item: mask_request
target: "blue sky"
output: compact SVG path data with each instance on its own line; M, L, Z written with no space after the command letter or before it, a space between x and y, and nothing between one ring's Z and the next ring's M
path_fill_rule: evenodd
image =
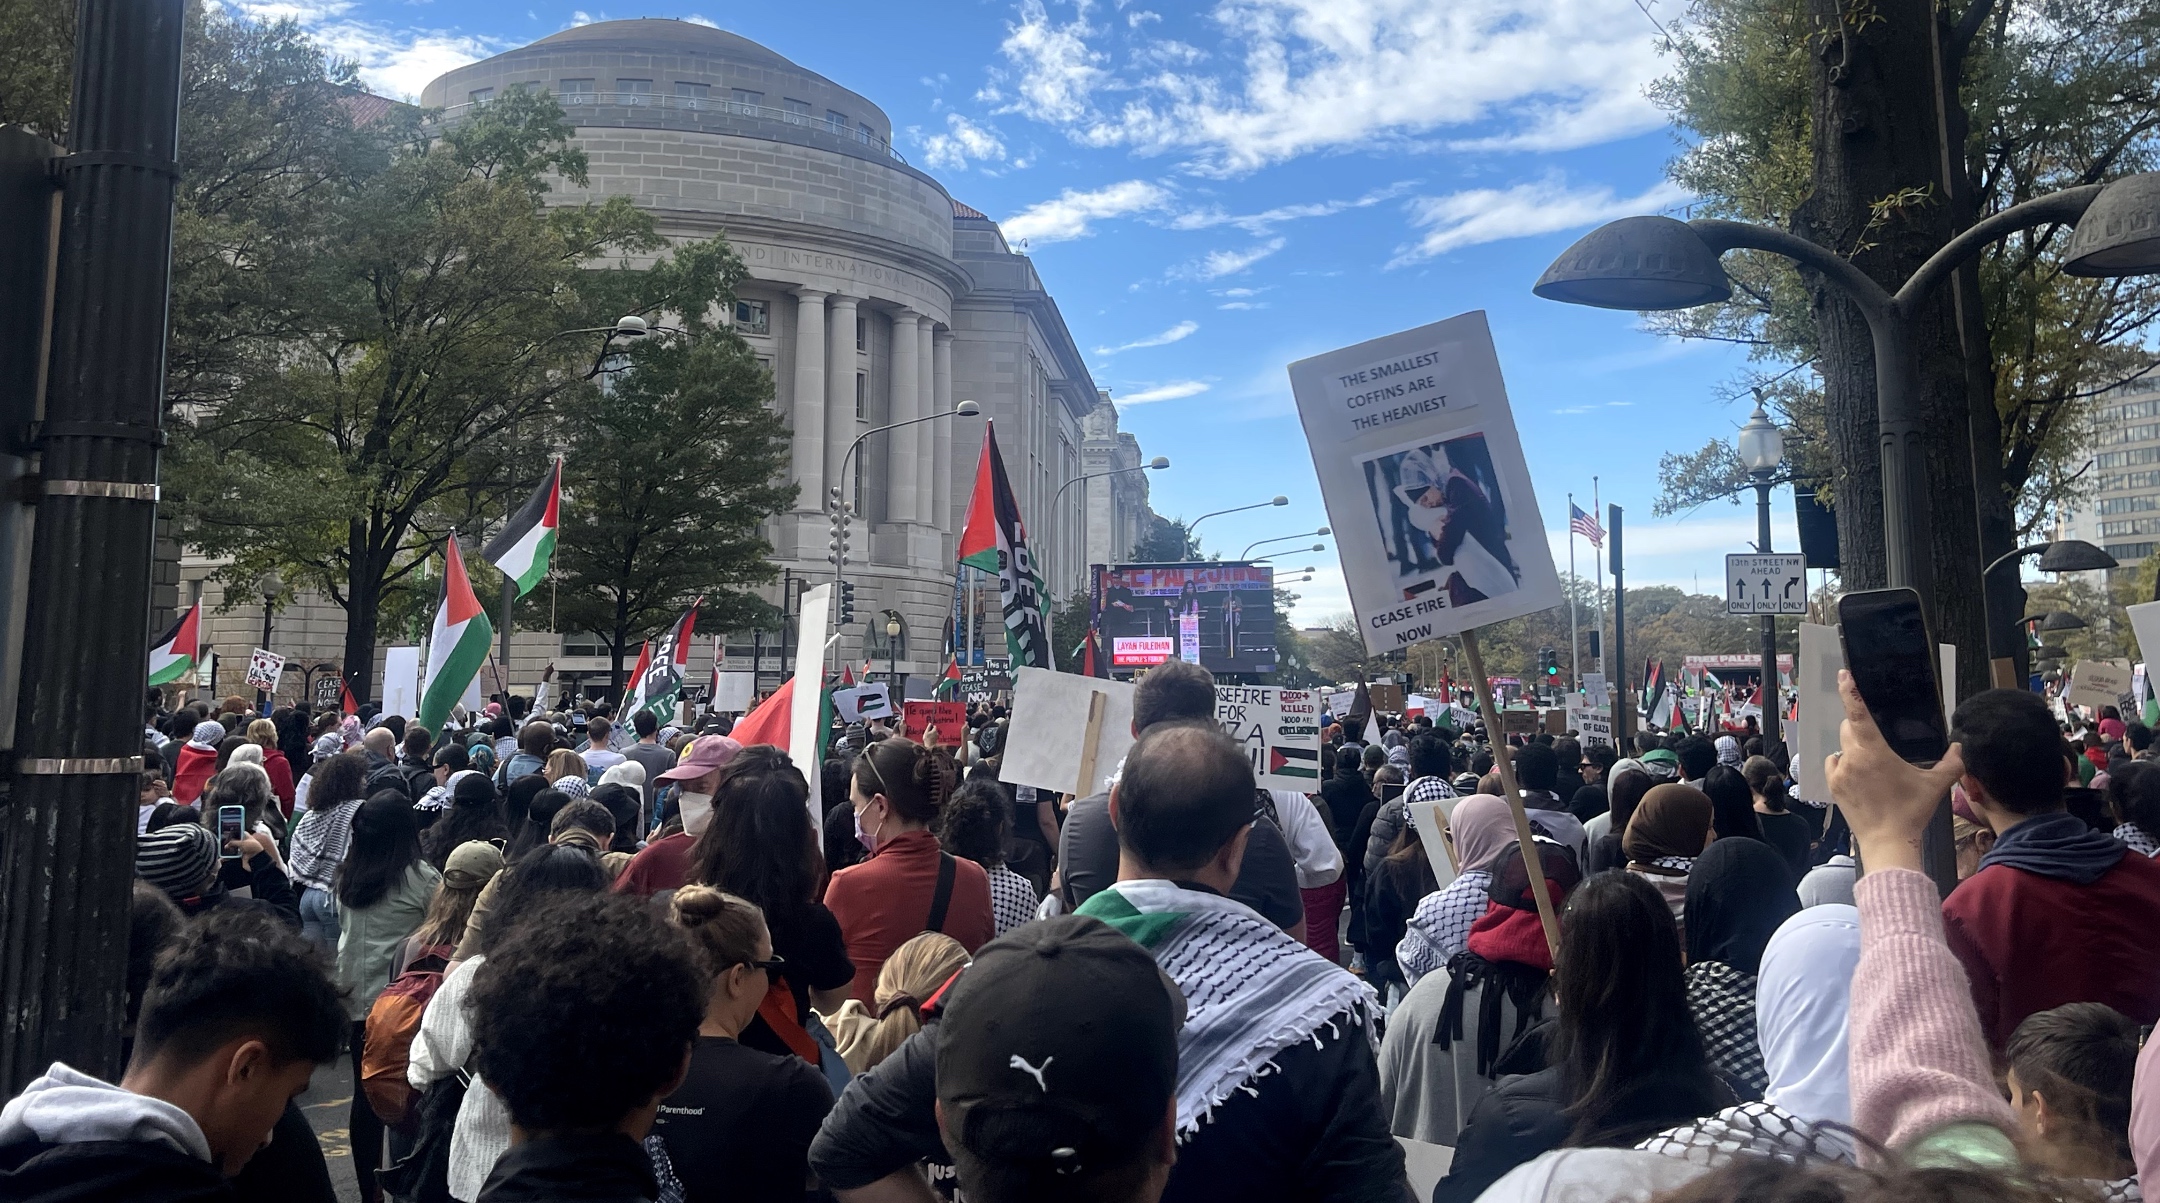
M1720 400L1744 363L1731 347L1674 342L1643 331L1634 315L1545 303L1528 290L1545 265L1587 228L1620 215L1683 211L1690 198L1663 176L1679 144L1644 90L1665 69L1653 23L1680 15L1668 0L1237 0L1069 4L1044 0L712 5L673 0L622 10L519 0L231 0L242 12L296 16L381 93L412 98L439 72L588 20L663 15L721 24L869 97L892 117L899 150L1026 244L1101 384L1121 400L1123 426L1174 466L1150 475L1157 510L1187 517L1284 493L1292 505L1211 519L1201 531L1208 548L1234 556L1250 541L1316 528L1326 521L1283 369L1291 360L1476 308L1489 312L1549 537L1565 572L1567 494L1588 508L1593 479L1628 512L1629 582L1721 591L1722 557L1753 540L1754 510L1715 503L1681 519L1653 519L1658 455L1732 436L1746 407ZM1331 551L1282 561L1319 567L1295 618L1309 624L1349 609ZM1779 492L1776 540L1794 549L1789 493Z

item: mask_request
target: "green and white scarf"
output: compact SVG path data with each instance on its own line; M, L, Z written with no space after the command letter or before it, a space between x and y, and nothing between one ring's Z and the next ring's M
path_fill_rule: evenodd
M1347 1014L1377 1049L1373 1020L1377 997L1365 982L1318 955L1242 903L1211 893L1186 889L1166 880L1120 880L1092 897L1076 911L1104 921L1147 949L1184 995L1188 1016L1179 1036L1177 1136L1185 1141L1238 1088L1257 1095L1250 1082L1275 1071L1273 1057L1303 1041L1321 1045L1320 1029L1342 1037L1337 1018Z

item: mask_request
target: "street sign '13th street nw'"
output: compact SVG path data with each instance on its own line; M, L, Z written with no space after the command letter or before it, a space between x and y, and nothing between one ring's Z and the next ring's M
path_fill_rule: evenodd
M1807 612L1807 588L1805 578L1805 556L1801 554L1728 554L1726 558L1726 612L1730 615L1789 614L1801 615Z

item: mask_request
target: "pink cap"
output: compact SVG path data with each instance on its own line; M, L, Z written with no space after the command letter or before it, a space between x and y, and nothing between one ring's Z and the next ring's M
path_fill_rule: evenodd
M719 735L711 735L698 738L683 756L677 766L659 775L658 781L684 781L702 778L723 766L742 750L742 745L730 737Z

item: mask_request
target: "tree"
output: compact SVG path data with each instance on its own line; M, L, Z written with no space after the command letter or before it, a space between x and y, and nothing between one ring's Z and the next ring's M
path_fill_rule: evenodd
M625 684L625 660L640 639L663 628L702 595L700 626L723 631L770 625L777 617L770 605L738 587L775 579L762 521L794 503L796 486L785 484L789 431L768 405L774 391L770 375L733 329L718 326L689 339L655 339L632 350L606 396L564 417L565 499L553 570L559 581L557 620L567 628L597 633L611 650L611 689ZM740 263L722 248L730 284L741 275Z
M414 576L449 529L479 530L532 481L508 468L541 461L554 419L595 396L592 339L555 338L557 332L609 324L623 311L704 315L725 291L716 262L679 251L650 270L591 267L611 257L661 249L651 218L620 196L600 204L548 205L550 175L585 184L585 159L552 97L516 90L433 139L393 126L383 156L329 182L306 227L247 250L251 321L227 346L229 390L178 419L166 476L185 539L211 554L232 557L218 575L229 583L247 582L274 566L296 585L320 589L347 612L344 671L356 697L367 696L379 623L433 602Z
M1198 541L1189 534L1186 523L1181 519L1171 519L1150 513L1146 528L1136 541L1132 553L1133 561L1139 563L1175 563L1195 561L1202 558Z
M1834 9L1793 0L1701 0L1671 44L1678 68L1657 89L1658 100L1696 137L1670 173L1704 199L1698 213L1790 227L1848 257L1877 280L1894 285L1953 233L1984 216L2049 191L2152 165L2160 108L2148 63L2160 42L2160 2L2068 3L2022 12L2009 0L1973 0L1943 13L1914 0ZM1999 243L1942 290L1917 325L1933 499L1927 563L1937 583L1935 629L1961 646L1961 681L1986 681L1976 565L2009 550L2081 486L2087 406L2094 394L2150 365L2142 335L2160 309L2160 289L2149 282L2073 280L2059 271L2067 230L2055 227ZM1881 583L1880 492L1871 353L1864 325L1846 303L1781 260L1741 253L1726 258L1737 292L1731 304L1653 319L1668 333L1741 342L1764 365L1747 380L1791 426L1795 478L1814 483L1838 511L1848 585ZM1665 512L1740 494L1747 481L1732 456L1714 446L1663 462ZM2021 600L2013 574L1996 574L1987 597L1997 616L2015 614Z

